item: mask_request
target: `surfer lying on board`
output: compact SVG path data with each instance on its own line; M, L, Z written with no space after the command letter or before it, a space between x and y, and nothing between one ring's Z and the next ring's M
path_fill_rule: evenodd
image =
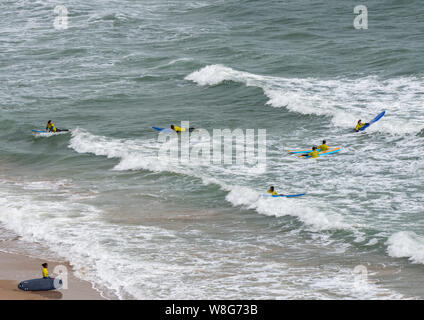
M48 122L46 126L46 131L51 132L56 132L57 130L54 125L52 121L53 120L48 120Z
M360 119L357 123L355 130L357 132L365 125L369 123L362 123Z
M326 140L323 140L322 143L322 145L318 146L318 150L319 148L321 152L326 151L330 148L326 145Z
M48 265L47 263L43 263L42 265L43 269L42 267L42 272L43 278L50 278L49 275L48 271L47 267L48 269Z
M54 132L54 133L58 132L69 131L68 129L57 129L52 121L53 120L48 120L48 122L46 126L46 131L49 132Z
M267 191L268 194L275 195L282 195L284 194L279 194L274 190L274 186L270 186L270 187Z
M315 146L312 147L312 152L311 152L307 154L313 158L318 158L319 154L317 150L317 147Z
M184 132L188 129L180 127L173 125L169 126L172 127L170 128L176 132ZM188 131L191 132L196 129L194 128L189 128Z

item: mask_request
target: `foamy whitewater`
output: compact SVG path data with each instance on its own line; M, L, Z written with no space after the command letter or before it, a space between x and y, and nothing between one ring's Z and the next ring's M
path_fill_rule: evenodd
M68 29L58 30L53 27L55 1L8 1L0 6L1 54L0 65L0 166L0 250L68 259L81 279L89 280L104 296L125 299L423 299L424 293L420 280L424 272L424 178L422 152L424 145L424 96L422 23L414 18L423 5L416 0L404 5L375 5L368 30L353 29L353 5L331 0L310 7L308 0L286 4L274 0L266 4L235 1L114 1L89 3L73 0L65 4L69 12ZM257 139L259 130L266 130L266 154L257 156L267 164L236 163L237 152L232 163L170 161L157 156L168 142L161 142L152 126L168 128L172 124L178 125L187 120L192 127L205 129L212 137L213 129L253 129ZM307 149L323 140L342 151L315 159L304 159L288 154L286 150ZM71 129L71 133L32 135L31 129L42 130L50 118L59 129ZM385 109L386 115L362 133L352 131L358 119L368 122ZM299 198L263 198L270 184L283 194L307 193ZM202 150L210 142L193 134L188 144L190 150ZM259 147L255 139L249 150Z

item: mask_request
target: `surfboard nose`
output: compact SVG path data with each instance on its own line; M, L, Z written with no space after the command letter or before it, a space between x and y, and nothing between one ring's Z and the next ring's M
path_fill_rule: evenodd
M56 279L58 278L54 279L53 285L55 289L59 289L63 287L62 286L63 284L61 279Z

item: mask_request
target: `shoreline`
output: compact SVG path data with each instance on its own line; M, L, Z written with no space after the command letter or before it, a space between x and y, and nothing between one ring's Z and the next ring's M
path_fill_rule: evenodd
M8 253L0 250L0 300L106 300L99 291L96 290L90 282L78 278L74 275L74 271L71 265L66 261L52 261L51 259L43 260L31 257L18 253ZM68 289L63 288L58 290L44 291L35 291L29 292L18 289L19 282L30 279L41 278L41 264L45 262L49 263L49 272L52 276L54 268L58 265L62 265L66 267L68 271Z

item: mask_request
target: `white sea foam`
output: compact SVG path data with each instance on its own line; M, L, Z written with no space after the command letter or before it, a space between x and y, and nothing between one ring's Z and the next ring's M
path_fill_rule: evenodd
M260 214L277 217L290 216L297 218L307 230L317 231L341 229L353 232L356 241L372 246L377 243L376 239L367 239L364 234L358 231L358 221L366 222L366 216L358 215L359 219L350 221L348 214L346 215L335 206L334 211L330 206L321 207L319 199L298 198L294 199L279 198L265 199L260 197L262 192L254 189L247 182L245 186L238 182L247 181L235 174L239 168L228 168L216 167L212 165L204 166L157 161L158 144L155 139L148 140L136 139L118 139L94 135L82 129L77 129L73 133L69 146L79 153L88 153L117 159L118 163L112 168L116 170L147 170L159 172L173 172L199 178L205 185L215 184L227 192L226 200L233 205L255 210ZM160 263L149 265L144 265L145 269L152 267L158 270L149 276L141 277L139 281L150 281L161 278L169 271ZM126 288L126 292L134 296L143 297L160 296L155 288L143 288L143 292L138 286L131 288ZM175 283L175 290L172 297L188 297L181 294L188 288ZM107 280L109 286L119 292L119 284L130 279L121 279L115 282L116 278ZM369 290L354 292L351 296L372 298L375 294ZM201 297L206 292L192 288L194 297ZM314 282L316 287L325 287L325 280ZM336 291L338 279L326 282L335 286L331 290ZM329 186L335 183L334 177L329 176L326 181ZM289 293L276 290L273 294L282 297ZM139 270L129 262L127 268L135 272ZM195 273L203 268L197 265L195 269L190 269ZM102 271L106 273L101 277L105 279L110 276L108 271ZM394 294L387 293L387 298L398 297ZM349 194L349 190L340 189L339 192ZM362 166L358 168L351 168L357 173ZM302 296L298 290L296 297ZM347 249L341 247L341 252ZM323 294L320 298L327 298ZM316 292L312 295L317 298ZM265 294L261 297L269 297ZM381 292L376 294L381 296Z
M368 130L394 134L410 134L419 132L422 128L423 117L421 111L422 105L420 96L424 90L424 83L422 79L413 77L382 80L376 77L368 77L356 79L345 79L325 80L310 78L303 79L295 78L283 78L258 75L240 71L221 65L209 65L186 76L185 79L192 81L202 86L209 85L217 85L227 81L233 81L261 88L269 99L266 104L276 108L283 107L293 112L331 117L331 121L335 126L347 128L354 126L357 120L369 121L383 110L387 110L384 121L380 121L378 125L371 126Z
M324 270L292 268L287 264L274 263L265 268L262 263L247 262L243 271L229 277L221 266L231 262L250 261L251 245L233 241L217 241L217 248L232 247L228 252L195 249L197 254L187 257L190 244L174 232L160 228L108 223L101 218L102 211L85 203L71 192L63 201L63 192L72 186L71 180L54 183L32 181L22 186L22 190L30 191L26 196L3 194L0 201L0 220L8 228L23 236L24 240L42 242L75 265L79 276L87 280L102 284L122 298L177 298L229 298L252 297L252 293L245 290L247 285L254 284L259 288L253 293L256 298L314 298L325 299L337 296L348 298L400 298L401 296L373 285L364 290L353 289L348 281L353 282L350 271ZM158 144L156 140L120 139L94 135L82 129L73 131L69 147L80 153L90 153L118 160L113 170L142 170L175 172L202 179L203 184L215 184L227 192L226 200L233 205L255 210L261 214L278 217L283 216L293 216L303 223L306 229L315 231L341 229L356 231L341 213L317 206L315 201L310 201L306 198L288 199L283 198L263 199L260 192L250 187L237 184L237 176L231 168L163 163L157 161ZM44 201L35 192L61 193L61 201ZM213 275L220 275L211 287L208 278ZM165 277L168 285L160 285ZM118 268L127 272L116 274ZM314 238L314 244L318 243L320 238ZM250 248L238 251L244 245ZM20 187L15 181L12 186ZM357 236L358 241L364 238ZM283 284L280 279L285 279Z
M387 251L390 256L398 258L407 258L414 263L424 264L424 237L420 236L413 232L402 231L392 234L386 242L387 246Z
M5 193L2 189L0 203L0 221L8 228L21 235L23 240L41 242L66 259L73 265L79 277L102 285L115 293L119 298L158 299L236 299L250 297L261 299L277 298L282 299L327 299L338 296L346 298L401 298L403 297L371 283L363 290L354 287L354 277L349 269L341 270L337 268L292 267L285 263L256 261L251 255L266 249L231 240L215 240L215 246L203 247L201 243L193 244L180 237L174 232L155 227L111 224L99 219L101 212L93 207L72 202L36 201L29 196L25 197ZM229 272L227 265L244 263L244 267L236 272ZM81 215L77 218L71 215L72 211L80 211ZM189 250L195 250L194 255L186 255ZM46 212L47 205L50 210Z
M322 210L316 209L309 205L304 199L298 198L294 199L281 197L282 198L261 198L261 194L247 187L233 186L225 199L236 206L244 206L250 209L254 209L259 213L264 215L280 217L283 216L291 216L296 217L306 225L315 231L320 230L341 229L352 230L352 226L345 222L342 216L336 213L331 213Z
M155 141L141 141L116 139L93 135L81 129L74 131L69 146L79 153L87 153L119 159L120 161L113 170L147 170L161 172L165 171L188 175L201 179L205 185L212 183L219 185L221 189L229 192L225 200L236 206L242 206L255 210L261 214L278 217L283 216L293 216L297 218L309 227L315 230L342 229L352 229L351 225L346 222L339 214L326 211L310 206L300 198L292 199L288 198L264 199L260 197L261 193L247 186L235 185L233 180L227 181L225 175L234 176L234 171L245 176L246 172L240 172L240 168L230 169L212 165L204 166L176 164L168 161L159 161L157 157L158 146ZM246 171L252 174L251 169Z
M385 300L392 299L413 299L416 297L408 297L378 285L372 279L374 273L369 271L367 272L367 276L362 280L358 275L354 273L354 270L342 269L333 268L333 277L331 278L315 279L311 287L312 287L316 290L329 290L338 295L339 298L344 300L355 299ZM327 299L327 297L322 297L322 299Z
M83 204L78 198L70 196L57 201L45 200L36 200L37 194L21 195L8 192L2 187L0 201L0 221L7 229L12 230L21 236L24 241L42 243L50 248L53 252L66 259L73 265L77 276L97 284L97 288L112 290L114 294L121 298L137 297L141 298L146 297L139 290L141 279L134 284L134 280L142 267L154 270L155 268L145 263L136 257L126 256L127 252L141 245L147 247L143 239L149 240L153 238L168 239L174 237L171 231L155 227L135 226L121 226L103 221L98 215L102 212L91 205ZM50 190L50 197L54 196L56 189L55 187ZM123 268L127 271L116 273L118 267ZM17 192L16 184L12 184Z

